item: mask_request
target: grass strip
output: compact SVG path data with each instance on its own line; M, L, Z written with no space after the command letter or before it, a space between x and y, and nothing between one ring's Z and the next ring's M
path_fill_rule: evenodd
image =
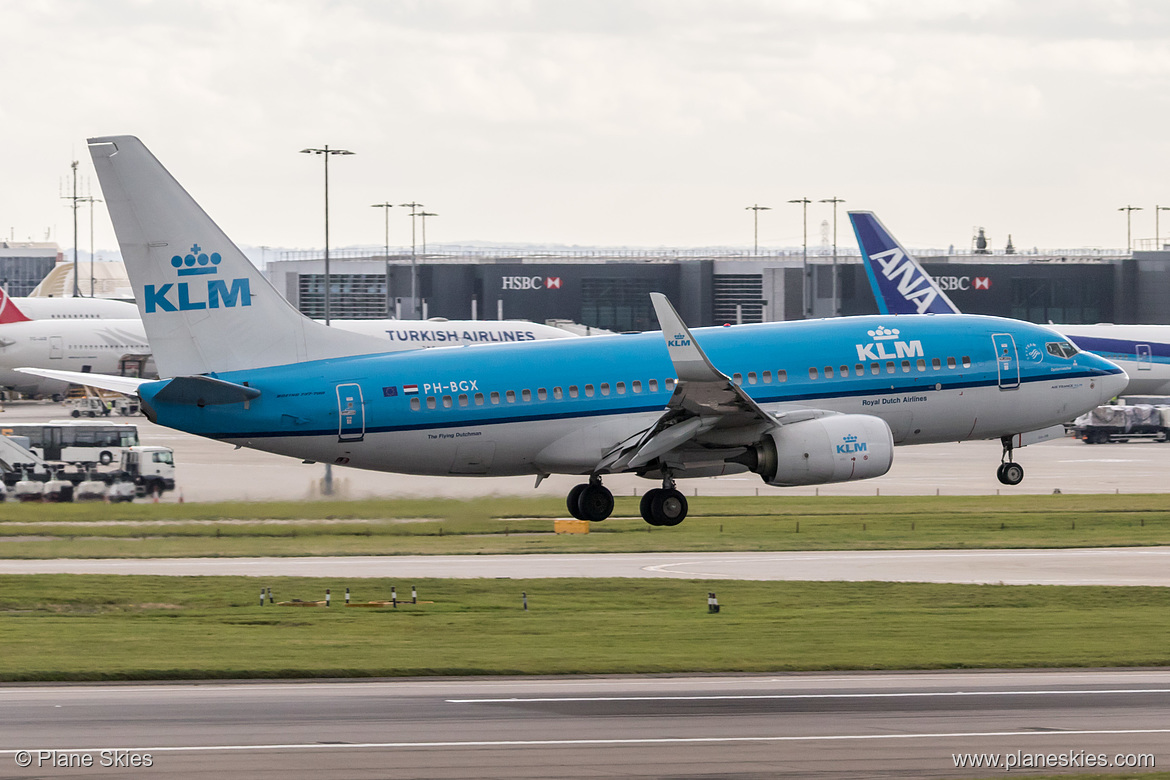
M0 577L0 681L410 676L428 675L767 672L800 670L1170 666L1170 588L971 586L897 583L719 582L716 587L722 612L709 615L706 599L711 582L663 580L364 580L289 578L32 575ZM342 607L347 584L356 602L387 598L394 583L401 599L414 583L428 604L359 609ZM271 587L276 599L320 600L331 587L332 608L258 606L260 587ZM521 593L527 593L529 610L522 609Z
M703 551L1104 547L1170 544L1170 506L1163 495L1046 496L750 498L717 497L693 499L691 516L677 528L651 528L639 518L636 498L618 498L614 518L592 525L589 535L554 535L552 519L565 516L563 502L542 498L503 498L472 501L432 500L204 504L78 505L0 505L0 555L12 558L97 557L284 556L305 555Z

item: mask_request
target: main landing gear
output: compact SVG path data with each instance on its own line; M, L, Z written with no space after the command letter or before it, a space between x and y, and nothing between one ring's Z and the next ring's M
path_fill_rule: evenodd
M567 497L567 509L574 518L594 522L602 521L609 517L614 507L614 500L611 492L601 484L600 476L595 474L590 477L590 481L586 484L580 484L571 489Z
M1000 438L1004 450L1001 456L1001 463L997 470L997 477L1000 482L1006 485L1018 485L1024 477L1023 467L1012 460L1013 445L1011 435Z
M668 476L663 481L663 488L650 489L642 498L640 504L640 512L645 521L652 526L676 526L684 520L688 511L688 505L685 496L675 488L674 480Z

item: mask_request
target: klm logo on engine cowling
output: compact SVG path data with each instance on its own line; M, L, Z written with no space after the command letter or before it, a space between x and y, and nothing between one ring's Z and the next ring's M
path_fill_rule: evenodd
M852 454L862 452L867 452L867 443L859 441L857 435L848 435L843 438L843 443L836 445L836 450L837 454Z
M871 360L898 359L924 356L922 344L920 340L899 341L900 329L891 329L880 326L875 330L871 330L866 333L875 341L869 344L856 344L858 360ZM892 342L893 352L889 351Z
M175 255L170 261L181 280L159 286L148 284L144 286L144 310L146 314L169 312L242 307L251 306L251 292L248 278L237 278L229 281L214 279L183 281L182 277L203 277L217 275L222 258L219 253L206 254L196 243L185 256Z

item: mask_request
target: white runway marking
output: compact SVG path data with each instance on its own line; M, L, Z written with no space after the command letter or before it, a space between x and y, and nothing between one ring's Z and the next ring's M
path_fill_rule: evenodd
M1076 736L1162 734L1170 733L1170 729L1117 729L1113 730L1009 731L884 734L849 734L839 735L664 738L515 740L436 741L430 742L393 742L338 744L305 743L203 746L95 747L53 748L45 751L59 753L94 753L105 750L115 750L136 753L152 753L305 750L397 749L452 748L560 747L565 746L608 746L674 744L798 742L923 739L946 739L1026 736L1033 738L1048 736ZM41 749L31 748L22 750L0 749L0 756L32 751L34 755Z
M1030 691L1008 690L986 691L948 691L820 694L743 694L684 696L626 696L604 697L556 697L477 699L447 699L447 703L523 703L675 701L760 700L835 699L864 699L933 697L1007 696L1088 695L1170 693L1170 689L1112 689L1108 690L1044 690Z

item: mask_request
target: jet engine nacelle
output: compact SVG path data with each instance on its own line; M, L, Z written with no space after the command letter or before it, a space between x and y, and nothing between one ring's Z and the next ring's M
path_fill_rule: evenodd
M890 469L893 457L893 442L891 430L884 420L870 415L834 415L776 427L768 432L763 440L748 453L748 468L760 475L767 484L777 486L799 486L858 480L882 476Z

